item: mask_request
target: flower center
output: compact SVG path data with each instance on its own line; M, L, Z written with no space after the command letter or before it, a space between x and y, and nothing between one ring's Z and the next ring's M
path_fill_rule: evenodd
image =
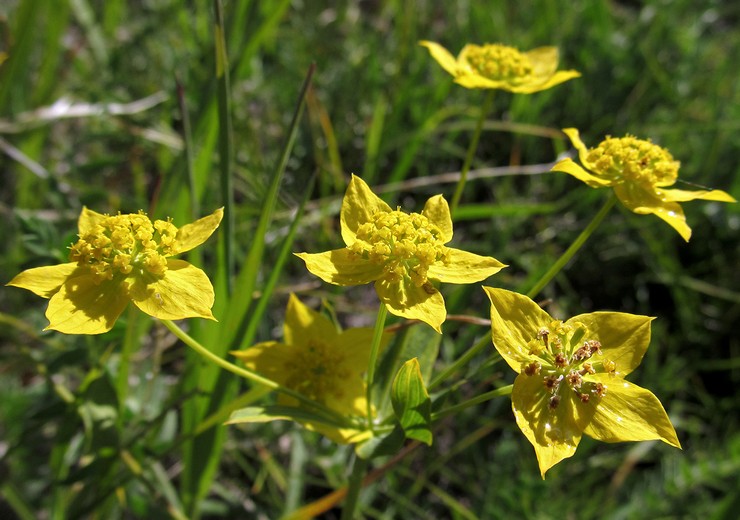
M511 81L515 82L524 80L532 74L533 68L529 57L513 47L497 44L488 44L481 46L471 45L466 52L465 59L471 68L482 76L492 80L501 81Z
M400 281L409 277L418 288L428 282L427 275L429 266L436 262L447 262L447 249L444 245L439 228L430 222L427 217L417 213L408 214L396 210L389 212L376 212L369 222L362 224L357 231L355 242L349 247L351 251L376 264L384 267L385 277L392 281Z
M149 274L161 279L168 268L166 257L172 255L178 229L169 221L157 220L153 222L141 211L137 214L106 216L85 235L80 235L79 239L70 249L70 260L75 261L81 266L88 266L98 283L118 276L139 275Z
M286 382L286 386L301 393L318 402L325 404L331 399L339 400L343 398L347 381L351 375L350 371L345 367L345 356L321 342L309 341L308 348L302 350L293 356L293 359L285 364L289 372Z
M638 139L632 136L627 136L622 138L616 138L608 137L597 146L588 151L588 160L591 164L594 171L610 179L621 181L637 182L651 186L667 186L673 184L677 179L680 162L674 160L671 154L665 149L658 146L647 140Z
M556 409L563 398L575 395L581 403L588 403L592 397L601 398L606 395L607 387L602 383L589 381L587 376L598 373L614 373L617 365L611 360L602 358L601 345L599 341L587 339L588 331L582 323L570 325L559 321L553 321L548 328L542 328L529 344L532 360L524 366L522 371L526 376L542 378L543 385L550 394L549 407L552 410Z

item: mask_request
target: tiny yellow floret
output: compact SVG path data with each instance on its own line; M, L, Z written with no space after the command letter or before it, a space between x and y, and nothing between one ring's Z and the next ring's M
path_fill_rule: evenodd
M491 327L494 346L511 368L517 372L512 393L512 408L518 426L534 447L542 477L553 465L574 454L583 434L605 442L660 440L670 445L680 448L676 433L660 401L649 391L627 382L624 378L638 366L649 344L651 322L653 318L616 312L598 312L580 315L565 321L554 320L527 296L506 290L484 287L491 302ZM539 348L533 348L531 342L541 343Z
M179 229L169 220L151 220L145 213L131 214L105 215L83 208L78 221L79 240L70 247L70 263L26 270L17 276L6 285L24 288L50 300L46 315L50 322L47 328L70 334L97 334L109 331L130 300L141 310L154 317L171 320L192 317L214 318L210 310L214 301L213 287L203 271L182 260L169 258L204 243L218 226L223 216L223 209Z
M607 137L594 148L587 148L581 140L577 129L567 128L562 131L568 136L578 152L582 167L569 158L561 160L551 169L569 174L593 188L611 187L617 197L625 207L638 214L653 214L663 220L676 230L687 242L691 236L691 228L687 225L685 215L679 203L699 199L723 202L737 202L734 198L722 190L697 190L665 189L677 182L680 162L675 160L669 151L651 142L628 135L621 138Z
M308 270L328 283L345 286L365 284L374 281L378 296L390 312L396 315L425 322L439 332L446 317L446 310L443 297L435 287L433 282L470 283L485 279L506 266L494 258L481 256L445 246L452 238L452 223L448 204L440 194L427 200L422 213L406 213L398 209L394 210L372 192L363 180L353 175L344 198L341 211L341 233L347 247L317 254L301 253L295 254L305 261Z
M455 78L455 82L467 88L497 89L528 94L544 90L561 83L580 76L575 70L558 71L558 50L554 47L542 47L523 52L513 47L496 43L483 45L469 44L464 47L456 58L441 45L430 41L421 41L420 44L428 49L432 57L449 73Z
M317 431L339 443L352 443L359 442L369 437L365 378L373 334L373 328L352 328L339 332L329 319L304 305L295 295L291 294L287 306L283 330L284 342L267 341L232 353L249 368L288 388L292 389L354 421L359 426L340 428L329 424L309 421L301 422L309 429ZM282 405L299 407L304 406L294 398L281 394L277 401ZM391 336L385 332L381 339L381 349L387 344Z

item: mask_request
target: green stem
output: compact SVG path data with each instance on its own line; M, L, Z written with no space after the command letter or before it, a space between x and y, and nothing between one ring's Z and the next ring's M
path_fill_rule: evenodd
M363 481L368 465L368 461L355 456L352 473L349 479L347 495L342 509L341 520L351 520L355 518L355 511Z
M129 383L130 362L132 354L135 350L138 343L138 329L137 325L140 312L133 306L129 306L127 324L120 356L118 372L116 382L116 391L119 402L119 419L122 417L128 393Z
M508 385L497 389L477 396L469 400L439 411L432 414L431 420L435 422L453 414L478 404L492 399L496 397L510 395L514 385Z
M335 411L328 408L320 403L308 398L302 394L284 386L270 379L264 377L250 370L239 367L219 357L210 351L194 339L181 329L173 322L169 320L160 320L174 335L199 354L220 367L241 377L248 379L253 382L282 393L295 399L301 403L328 416L342 423L346 423L345 417Z
M472 164L473 158L477 149L483 126L486 117L492 105L494 90L489 90L482 105L480 115L475 128L474 133L467 152L463 166L461 170L460 177L450 205L450 210L453 217L459 204L467 179L468 173Z
M428 386L428 390L430 391L446 380L446 379L465 365L477 354L484 348L492 345L491 340L491 333L490 330L467 351L433 379Z
M546 285L559 273L575 254L583 245L603 220L615 203L617 198L612 194L585 229L581 233L573 243L551 267L527 294L528 297L532 299L536 297L545 285Z
M385 304L381 302L378 310L371 347L367 376L366 400L368 427L373 432L372 405L372 389L375 373L378 355L387 315L387 309Z

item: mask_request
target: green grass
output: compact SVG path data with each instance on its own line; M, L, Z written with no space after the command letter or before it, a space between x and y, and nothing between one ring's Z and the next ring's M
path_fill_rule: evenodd
M531 96L497 93L471 168L494 171L468 181L455 224L454 246L493 256L511 266L485 283L526 292L580 233L607 196L565 175L517 173L517 167L550 163L569 147L557 129L579 127L587 144L630 133L667 147L681 163L681 180L740 194L740 78L731 58L740 52L739 12L730 3L717 1L469 2L225 2L224 31L230 81L227 86L216 77L214 19L211 3L73 0L49 9L43 0L19 0L0 7L0 50L9 56L0 66L0 278L3 284L23 269L65 261L82 204L101 212L144 210L180 225L213 211L232 196L235 286L229 299L225 229L188 259L208 271L220 296L214 309L219 324L188 320L189 332L218 353L279 337L288 293L294 291L307 303L334 313L344 326L372 325L377 299L371 287L339 288L318 282L289 251L316 252L341 247L337 210L350 173L361 175L373 186L389 185L382 197L417 212L431 194L453 195L454 183L435 180L460 169L485 94L457 86L417 42L429 38L457 51L467 42L499 41L523 48L557 44L562 67L581 70L583 77ZM738 505L740 343L734 326L740 319L739 206L699 201L683 204L694 234L689 245L657 218L614 209L574 259L539 296L554 300L563 316L606 309L656 316L650 350L631 380L654 391L675 423L684 451L650 443L609 445L584 440L576 453L540 479L533 450L514 424L508 399L494 399L438 423L433 445L414 450L359 497L365 518L731 518ZM346 485L351 450L287 422L225 427L207 417L250 389L247 384L201 363L147 316L126 312L109 334L90 338L43 332L45 301L18 289L2 288L0 298L0 517L36 518L274 518ZM450 405L511 382L514 373L491 360L492 348L473 358L446 399ZM448 322L439 348L438 373L486 333L486 327ZM443 286L450 313L487 317L487 303L478 286ZM310 64L316 64L303 115L291 124ZM88 114L41 116L61 99ZM222 190L221 171L234 183ZM228 123L233 139L222 138ZM293 213L308 198L303 214Z

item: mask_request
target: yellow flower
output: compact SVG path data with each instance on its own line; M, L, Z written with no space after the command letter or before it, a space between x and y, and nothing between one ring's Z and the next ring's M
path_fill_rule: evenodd
M290 389L295 390L337 412L348 417L363 418L357 423L366 424L367 406L364 373L367 369L373 332L373 328L351 328L340 333L329 319L305 306L295 295L291 293L287 307L283 331L284 343L270 341L257 344L246 350L231 352L250 369L257 372ZM308 429L315 430L340 443L360 442L371 434L367 429L336 428L320 423L303 423ZM296 399L280 394L279 403L288 406L300 406ZM390 335L385 333L381 340L381 349L389 341Z
M660 440L680 449L680 443L660 401L649 391L626 381L624 377L637 368L650 342L650 317L614 312L597 312L576 316L564 322L555 320L526 296L506 290L484 287L491 301L492 336L495 347L509 366L519 374L515 380L512 395L512 406L518 426L534 447L543 479L547 470L562 460L573 455L583 434L605 442Z
M46 314L49 324L47 328L69 334L99 334L110 330L130 300L142 311L157 318L171 320L195 317L215 319L210 310L214 301L213 287L204 272L185 261L168 258L192 249L206 241L218 226L223 216L223 209L178 229L169 221L156 220L152 222L144 213L107 216L83 207L78 221L79 239L70 249L70 263L29 269L17 275L7 285L27 289L42 297L50 299Z
M297 253L306 263L308 270L328 283L344 286L365 284L374 281L378 296L392 314L425 322L439 332L446 317L445 300L431 282L472 283L485 279L506 266L494 258L481 256L445 246L453 237L451 216L447 202L440 194L427 201L421 214L394 210L374 194L363 180L353 175L345 195L341 210L341 233L347 247L317 254Z
M677 189L664 189L676 183L680 162L675 160L669 152L647 140L641 140L629 135L622 138L608 137L595 148L588 149L580 139L578 129L567 128L562 131L569 137L579 154L580 161L586 169L582 168L569 158L559 161L551 170L570 174L593 188L612 187L619 200L630 210L639 214L654 214L672 226L687 242L691 235L691 229L686 223L684 212L678 203L698 199L726 202L737 202L734 198L722 190L704 190L692 191Z
M455 78L455 82L467 88L500 89L516 93L532 93L544 90L573 78L579 77L580 73L574 70L558 71L558 50L554 47L541 47L523 53L516 48L500 44L489 44L481 45L469 44L465 46L456 58L447 50L439 44L429 41L420 41L421 46L427 47L432 57L449 73Z

